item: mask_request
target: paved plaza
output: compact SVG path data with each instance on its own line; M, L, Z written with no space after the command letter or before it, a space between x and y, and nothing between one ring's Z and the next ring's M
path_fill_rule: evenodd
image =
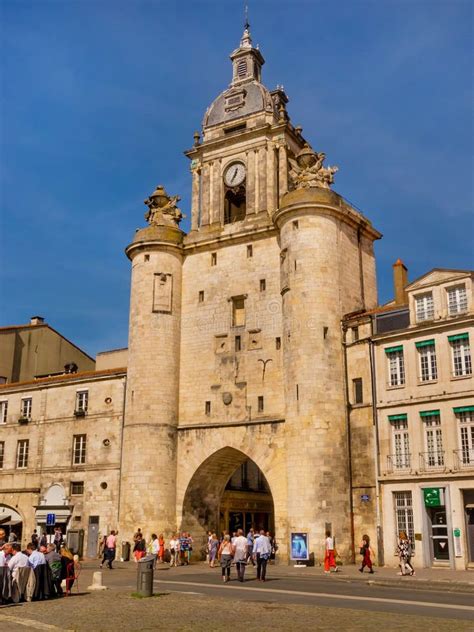
M251 632L271 630L363 630L368 632L383 629L387 631L431 629L441 632L472 630L474 618L474 574L428 569L420 571L415 578L400 578L394 569L380 569L373 575L360 576L356 567L344 567L340 573L325 577L320 568L296 568L278 565L269 567L268 581L263 584L256 581L254 570L249 567L244 585L234 580L223 586L220 577L220 569L210 569L202 563L170 570L165 564L156 570L154 585L155 595L151 598L138 598L136 594L136 565L132 563L117 563L113 571L103 570L103 581L108 590L93 592L88 590L93 574L98 569L96 561L84 563L79 580L79 590L75 588L72 596L59 600L23 604L0 608L0 628L6 632L28 629L73 631L160 630L189 632L226 631L231 627Z

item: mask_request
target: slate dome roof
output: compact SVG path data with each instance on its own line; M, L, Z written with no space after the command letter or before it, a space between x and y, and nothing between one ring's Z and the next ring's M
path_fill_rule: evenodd
M245 91L244 102L243 106L236 109L228 109L228 100L235 91L235 87L232 86L220 94L212 103L207 110L203 122L203 127L208 127L232 121L262 111L274 112L275 116L278 115L270 92L265 86L258 81L254 80L246 83L242 85L242 89Z

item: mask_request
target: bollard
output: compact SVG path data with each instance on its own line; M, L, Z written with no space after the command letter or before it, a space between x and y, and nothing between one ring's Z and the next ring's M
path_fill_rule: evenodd
M153 584L155 555L148 555L138 561L137 578L137 594L143 597L151 597L153 594Z
M93 576L92 585L88 586L88 590L104 590L108 588L102 584L102 573L101 571L97 571L93 573Z

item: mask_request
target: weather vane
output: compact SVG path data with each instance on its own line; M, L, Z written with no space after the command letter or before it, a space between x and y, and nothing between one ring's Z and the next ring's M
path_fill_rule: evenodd
M245 30L249 30L250 26L248 18L248 6L246 3L244 6L244 13L245 19L244 28Z

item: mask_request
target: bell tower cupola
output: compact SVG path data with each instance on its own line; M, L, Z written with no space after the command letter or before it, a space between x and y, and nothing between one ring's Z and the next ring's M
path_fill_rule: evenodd
M239 48L233 51L230 56L233 64L233 71L232 86L238 86L246 82L254 80L261 82L261 69L265 61L258 48L253 48L250 32L250 24L246 21Z

